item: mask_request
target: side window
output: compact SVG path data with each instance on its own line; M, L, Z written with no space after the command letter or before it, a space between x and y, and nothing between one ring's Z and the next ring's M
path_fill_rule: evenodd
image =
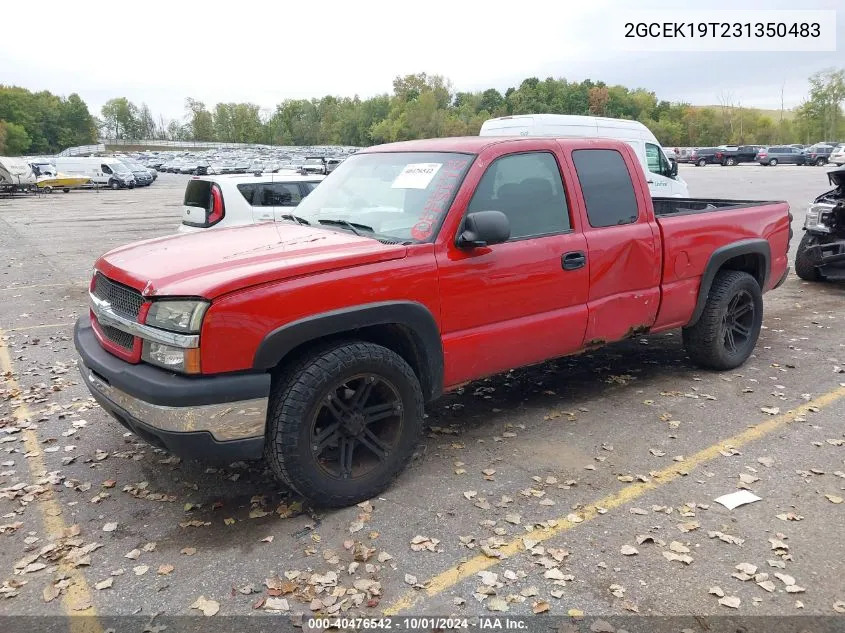
M586 209L590 225L596 228L635 223L638 217L638 208L633 184L625 162L621 154L617 150L587 149L573 151L573 159L585 201Z
M646 160L649 172L662 175L664 173L661 158L661 153L659 149L656 145L646 142L645 147Z
M113 172L109 166L105 164L101 164L101 169L104 174L113 174Z
M238 184L237 188L248 204L252 205L256 204L253 201L254 193L257 187L254 183L247 184Z
M253 201L254 206L294 206L300 203L302 197L298 186L294 183L265 183L261 187L258 193L254 194Z
M304 182L300 184L302 184L303 190L303 197L307 196L311 192L316 188L319 182Z
M467 212L494 210L504 213L509 219L511 230L511 239L560 233L567 231L571 228L563 184L556 160L550 152L530 152L500 157L488 167L477 187L467 208Z

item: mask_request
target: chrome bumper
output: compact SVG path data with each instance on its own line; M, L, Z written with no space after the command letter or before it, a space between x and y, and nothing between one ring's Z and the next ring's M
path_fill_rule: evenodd
M84 382L96 399L102 399L126 413L136 420L151 428L170 433L208 432L219 442L263 437L265 430L268 402L268 398L260 398L216 404L178 407L155 405L136 398L109 384L80 362L80 368Z

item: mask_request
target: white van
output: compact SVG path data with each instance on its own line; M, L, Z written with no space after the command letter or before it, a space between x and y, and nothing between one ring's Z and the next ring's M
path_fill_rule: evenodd
M55 157L55 165L57 172L73 175L78 175L90 177L96 186L108 186L113 189L128 188L134 188L136 184L134 175L130 169L118 159L106 157Z
M507 116L486 120L481 127L479 136L526 136L600 138L621 140L632 146L648 178L650 194L654 197L689 197L688 185L677 174L677 162L669 159L653 133L642 123L631 120L586 116L547 114Z

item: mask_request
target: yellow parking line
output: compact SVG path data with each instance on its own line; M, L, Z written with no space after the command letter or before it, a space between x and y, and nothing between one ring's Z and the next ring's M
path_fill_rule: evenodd
M62 327L71 326L75 323L72 321L68 321L70 322L37 325L20 327L14 328L9 328L4 331L8 333L19 332L40 329L46 329Z
M81 570L67 563L60 563L59 567L71 580L71 584L67 587L62 600L63 607L68 615L89 617L72 617L69 622L70 630L76 633L99 633L103 630L96 616L91 590ZM62 515L62 508L53 493L38 504L44 529L54 538L59 537L68 527ZM42 476L48 470L39 443L37 432L28 428L23 430L24 448L33 456L25 460L32 479ZM0 374L7 374L6 382L10 385L13 391L20 390L20 386L13 376L14 369L8 348L3 341L4 332L0 328ZM13 410L13 416L20 421L31 418L32 414L26 403L22 403ZM75 610L74 607L86 603L92 605L84 610Z
M631 484L614 493L589 504L576 514L580 520L572 521L566 518L557 519L555 527L544 531L536 530L511 541L497 550L502 555L501 559L478 555L465 562L454 566L428 580L423 590L410 590L384 610L384 615L395 615L414 606L424 598L437 595L479 572L495 566L524 549L522 537L540 542L549 539L600 516L605 510L609 511L628 503L650 491L675 481L703 464L717 458L726 447L736 448L763 437L781 428L796 418L813 410L827 407L845 396L845 387L840 387L785 413L768 419L702 450L686 459L658 472L647 482Z

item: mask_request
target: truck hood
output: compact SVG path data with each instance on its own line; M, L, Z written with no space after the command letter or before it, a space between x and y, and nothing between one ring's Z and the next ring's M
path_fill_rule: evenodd
M376 240L341 231L282 223L264 223L257 225L205 230L200 232L174 235L135 242L108 252L97 260L95 267L108 277L138 290L145 296L196 296L213 299L223 294L255 285L304 275L401 258L407 253L404 245L384 244Z

